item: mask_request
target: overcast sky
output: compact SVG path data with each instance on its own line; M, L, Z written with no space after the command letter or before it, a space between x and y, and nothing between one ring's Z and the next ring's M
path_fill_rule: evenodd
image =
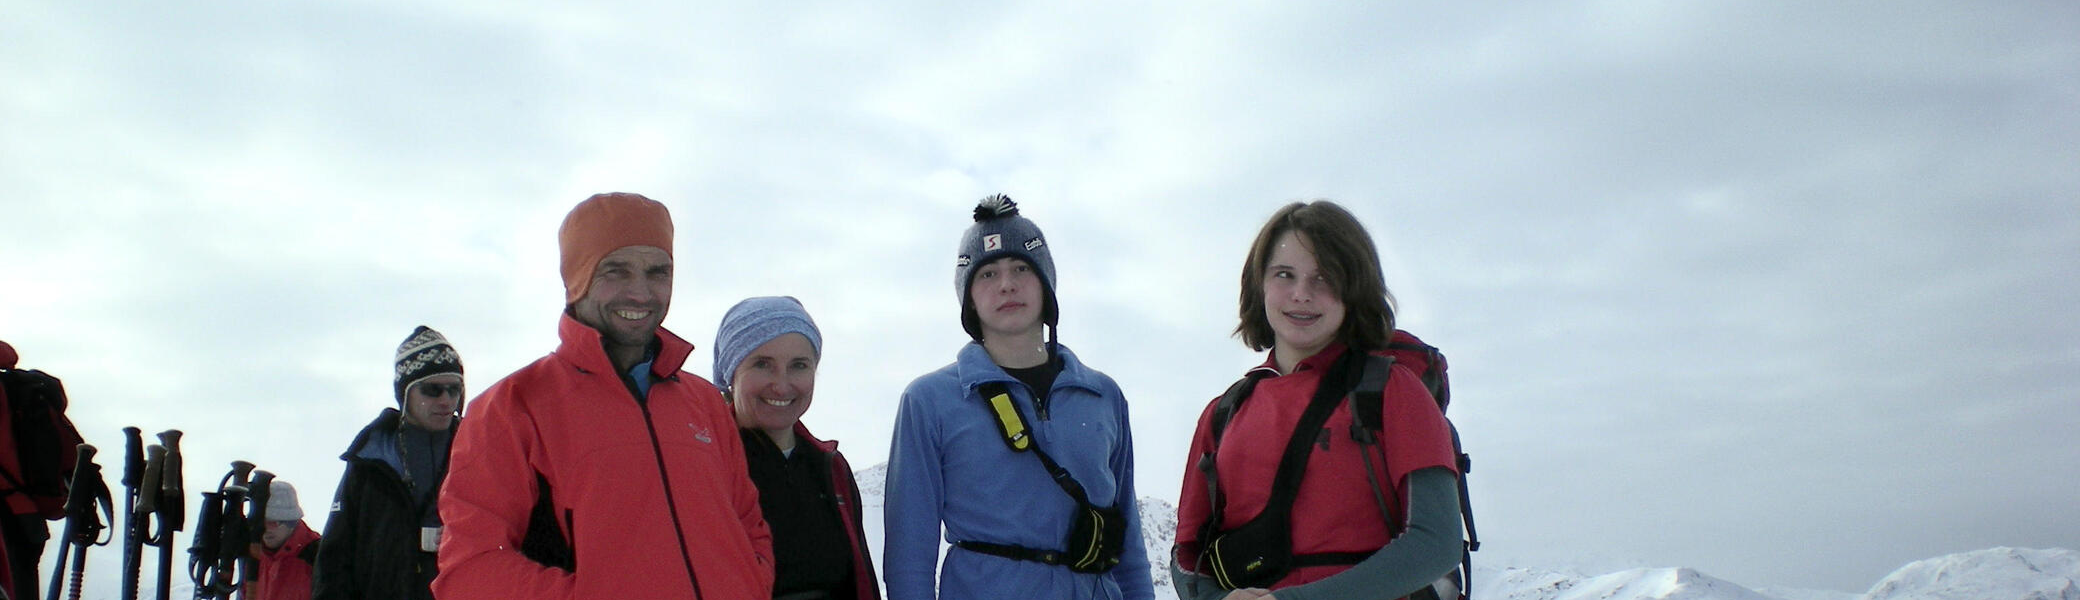
M1193 417L1258 357L1231 337L1242 254L1265 217L1290 199L1333 198L1357 213L1379 243L1405 325L1449 354L1457 422L1474 457L1473 492L1488 565L1687 566L1746 585L1862 590L1908 560L1995 546L2080 547L2080 268L2080 4L2068 2L1522 2L1456 6L1314 3L780 3L746 7L537 2L0 2L0 334L33 366L64 377L85 435L115 457L122 425L188 431L188 488L212 487L229 459L249 459L297 484L319 527L349 439L391 399L392 351L416 324L443 330L463 354L473 393L551 349L561 298L554 230L571 205L597 191L641 192L669 205L677 222L678 287L666 326L699 345L688 365L707 377L715 322L741 297L797 295L820 323L827 344L809 424L862 467L885 461L896 398L908 380L951 361L960 343L953 252L976 199L1006 192L1047 232L1060 276L1063 342L1123 384L1132 405L1140 494L1176 499Z

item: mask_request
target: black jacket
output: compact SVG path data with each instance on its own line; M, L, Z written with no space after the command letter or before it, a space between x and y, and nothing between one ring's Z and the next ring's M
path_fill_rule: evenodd
M419 501L409 485L398 445L401 412L387 408L372 422L364 428L341 457L347 463L322 536L313 576L313 600L408 599L432 600L430 585L436 574L436 554L419 550L422 524L438 518L435 505L441 480L445 478L447 458L439 459L432 491Z

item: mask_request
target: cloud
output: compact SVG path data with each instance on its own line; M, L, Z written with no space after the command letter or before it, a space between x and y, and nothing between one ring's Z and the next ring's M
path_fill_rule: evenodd
M1925 3L1759 8L1736 4L1498 5L1477 12L1370 6L815 6L744 12L699 5L367 4L331 7L19 7L0 55L0 187L0 332L33 365L65 376L87 435L100 442L124 424L189 430L195 466L254 459L311 491L337 478L336 452L388 398L389 354L414 324L438 327L462 350L475 390L551 349L560 295L553 236L568 206L596 191L637 191L668 203L678 226L678 286L668 326L701 347L688 362L704 373L716 318L743 296L794 294L815 314L829 344L811 426L866 465L886 455L888 411L909 379L946 363L962 342L950 280L952 250L977 198L1007 192L1048 232L1062 274L1063 342L1122 383L1133 405L1140 493L1168 496L1181 476L1192 417L1257 357L1231 337L1240 256L1264 218L1285 201L1327 196L1351 208L1379 242L1404 323L1452 357L1456 418L1476 459L1475 500L1492 559L1542 565L1592 557L1698 567L1743 582L1855 590L1906 560L1995 545L2060 545L2080 535L2060 473L2074 470L2076 336L2069 256L2080 256L2080 122L2075 116L2080 10Z

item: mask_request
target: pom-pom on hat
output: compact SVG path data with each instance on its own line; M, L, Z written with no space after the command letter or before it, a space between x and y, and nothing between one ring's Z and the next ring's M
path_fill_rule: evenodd
M714 364L713 380L719 390L727 394L733 385L734 370L757 348L787 333L797 333L806 337L815 353L820 357L821 346L820 331L797 298L783 296L746 298L728 310L718 327L716 340L713 348Z
M419 325L398 348L395 357L394 393L399 406L403 406L405 394L410 386L435 375L450 374L463 375L463 366L458 353L443 335L427 326Z
M585 296L598 263L608 254L624 247L650 246L662 249L668 257L672 255L674 230L667 208L662 204L639 194L617 192L594 195L574 207L564 220L559 231L561 272L566 289L566 305L573 304Z
M981 266L1004 257L1017 257L1032 265L1042 283L1043 309L1041 321L1051 327L1058 325L1055 267L1042 232L1032 221L1020 215L1017 205L1008 196L998 194L983 198L974 211L975 223L965 231L960 245L955 277L955 282L960 301L962 325L972 338L979 341L981 337L980 320L969 293L976 270Z
M269 498L265 510L264 519L271 521L297 521L302 519L304 515L297 497L295 488L287 482L276 478L270 482Z

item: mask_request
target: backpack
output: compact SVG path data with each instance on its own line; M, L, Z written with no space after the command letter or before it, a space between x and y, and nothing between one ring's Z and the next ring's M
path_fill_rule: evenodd
M10 365L0 365L0 403L6 408L0 417L8 420L8 426L0 429L0 435L9 437L0 441L0 497L5 497L9 509L16 514L36 514L46 519L63 518L70 477L77 460L76 448L85 441L65 413L68 401L59 379L38 370L19 370Z
M1205 543L1215 579L1230 589L1250 584L1270 585L1292 568L1309 565L1354 564L1369 555L1292 555L1289 522L1292 502L1311 450L1313 436L1299 433L1321 428L1339 397L1350 405L1353 415L1353 438L1365 446L1376 446L1383 426L1380 399L1393 365L1399 364L1416 373L1443 413L1451 398L1443 353L1405 331L1395 330L1383 356L1364 355L1362 362L1350 353L1329 369L1282 456L1269 503L1262 514L1252 521L1227 532L1218 531L1223 505L1212 463L1230 417L1249 396L1262 372L1254 372L1230 386L1216 404L1209 423L1213 452L1201 458L1199 468L1205 472L1214 509L1199 539ZM1458 469L1458 491L1465 534L1460 569L1437 584L1410 597L1470 598L1471 552L1480 549L1465 478L1471 467L1471 457L1463 451L1456 427L1447 419ZM1369 481L1384 518L1386 511L1384 495L1377 481ZM1217 548L1224 536L1246 552Z

